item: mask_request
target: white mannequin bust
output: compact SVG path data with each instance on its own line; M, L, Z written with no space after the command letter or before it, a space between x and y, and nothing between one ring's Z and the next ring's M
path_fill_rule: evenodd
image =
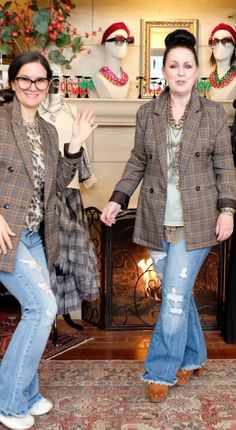
M66 102L58 87L54 93L52 92L48 95L46 100L40 105L39 110L39 114L47 121L53 124L56 128L58 132L59 142L59 148L62 154L64 150L64 144L70 141L74 120L77 114L77 109L75 105ZM83 182L83 184L87 189L94 185L97 181L93 173L92 177ZM77 173L68 187L73 188L79 189L80 187L78 177ZM88 155L86 146L84 143L83 146L87 154Z
M119 99L126 98L130 82L128 75L123 70L121 66L122 61L127 55L127 45L128 45L126 41L122 42L110 41L112 42L106 41L113 38L116 36L122 36L126 39L129 35L129 30L123 29L127 28L124 24L124 28L120 28L112 32L107 31L108 30L113 28L113 25L109 27L104 34L107 38L103 41L105 52L105 63L103 67L93 76L93 80L95 88L98 94L102 98L106 98ZM117 24L123 24L122 22Z
M236 97L236 73L232 69L231 63L231 59L235 51L234 39L231 33L225 29L221 29L214 32L212 37L217 38L221 40L224 38L229 38L233 41L231 45L225 46L220 42L213 46L212 47L212 51L216 64L213 71L211 72L210 77L211 86L210 93L210 98L216 101L233 101ZM219 81L223 79L222 84L218 85L215 84L215 78L217 72ZM227 71L230 77L227 83Z

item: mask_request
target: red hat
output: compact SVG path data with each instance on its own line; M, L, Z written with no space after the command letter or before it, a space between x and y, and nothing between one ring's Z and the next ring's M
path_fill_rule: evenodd
M106 29L103 35L101 45L105 44L106 40L107 40L111 33L115 32L117 30L121 29L125 31L126 31L127 35L128 38L130 34L130 32L127 26L122 22L118 22L111 25Z
M236 43L236 30L235 32L234 28L227 24L221 23L217 25L212 31L210 37L214 37L213 36L217 31L221 30L225 30L229 32L232 36L234 40L235 45Z

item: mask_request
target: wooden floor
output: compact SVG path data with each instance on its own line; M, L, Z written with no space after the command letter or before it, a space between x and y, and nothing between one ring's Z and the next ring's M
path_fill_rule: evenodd
M95 359L100 360L113 359L144 360L149 344L152 330L115 330L101 329L83 321L74 321L84 326L84 329L80 332L90 338L90 341L63 353L54 359L58 360ZM219 330L212 330L210 331L204 331L208 354L208 358L220 359L225 358L236 359L236 344L228 344L224 342ZM74 333L79 331L71 327L61 318L58 321L58 335L63 332ZM9 312L0 311L0 318L9 318L9 316L15 316L18 312Z
M55 358L58 360L95 359L128 359L144 360L149 344L152 331L150 330L102 330L82 321L76 321L84 326L84 330L80 333L87 335L92 339L90 341L66 352ZM212 331L204 331L208 353L208 358L213 358L217 359L226 358L236 359L236 344L229 344L225 343L218 330ZM60 337L60 331L75 332L78 330L69 327L63 320L59 320L58 327L58 332Z

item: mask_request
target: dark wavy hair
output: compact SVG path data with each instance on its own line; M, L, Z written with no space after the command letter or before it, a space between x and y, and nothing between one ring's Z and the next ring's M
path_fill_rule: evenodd
M194 35L190 32L188 30L182 29L176 29L176 30L168 34L165 39L165 45L166 47L163 58L163 66L165 66L168 53L173 49L177 47L183 47L188 49L193 53L197 66L199 65L198 57L195 48L196 43L196 39Z
M11 85L17 76L18 72L19 72L20 68L26 64L36 62L42 65L46 71L47 75L47 78L51 80L52 78L52 72L49 64L47 60L43 55L36 51L31 51L33 52L27 52L21 53L14 58L11 63L8 70L8 78L9 88L5 89L3 92L3 97L6 102L12 101L12 100L14 96L14 92L11 88Z

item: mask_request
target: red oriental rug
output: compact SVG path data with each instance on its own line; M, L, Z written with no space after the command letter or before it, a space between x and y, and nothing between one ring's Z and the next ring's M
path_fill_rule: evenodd
M193 379L189 385L184 388L175 386L171 390L168 399L163 403L158 404L150 403L147 398L147 385L139 380L143 369L143 362L128 360L76 360L72 361L50 360L41 362L40 371L40 384L43 395L53 400L54 408L49 414L36 418L36 422L32 430L188 430L236 430L236 360L208 360L203 377ZM5 430L4 426L0 426L0 430Z
M58 335L58 341L56 346L54 342L53 335L51 335L48 341L42 359L50 359L55 357L68 350L78 346L79 345L89 341L93 339L78 332L73 334L69 333L59 332ZM9 343L18 321L16 318L8 318L6 321L0 320L0 359L2 358L6 350Z

